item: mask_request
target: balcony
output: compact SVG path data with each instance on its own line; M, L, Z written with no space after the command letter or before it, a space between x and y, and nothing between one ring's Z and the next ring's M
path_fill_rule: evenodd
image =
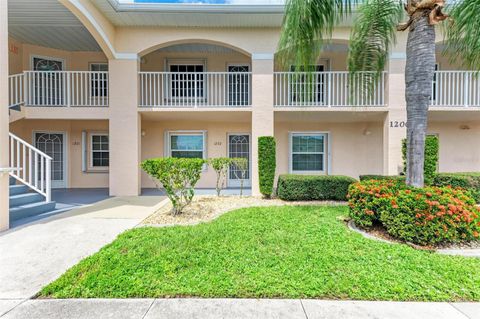
M472 71L436 71L432 87L432 96L431 107L480 107L480 83L477 72Z
M23 73L9 76L9 107L12 107L21 105L33 107L108 107L109 103L108 84L108 72L78 71L24 71Z
M212 107L246 107L251 106L251 72L139 72L140 92L140 107L157 108L189 108Z
M367 72L360 72L352 78L348 71L341 71L339 72L275 72L274 77L274 105L277 107L351 107L355 106L366 107L374 107L385 106L385 90L386 72L382 73L379 80L372 84L368 80L371 74ZM372 86L371 94L363 93L370 84Z

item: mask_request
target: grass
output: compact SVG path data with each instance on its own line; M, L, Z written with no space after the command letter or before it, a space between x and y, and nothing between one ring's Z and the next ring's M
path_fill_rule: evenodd
M41 291L40 297L67 298L85 298L102 297L106 298L187 296L210 297L326 298L337 299L445 301L480 300L480 259L446 256L424 251L418 251L404 245L383 243L367 239L348 229L338 217L349 213L346 207L311 207L284 207L248 208L229 213L210 223L184 227L154 228L139 228L122 233L115 241L79 263Z

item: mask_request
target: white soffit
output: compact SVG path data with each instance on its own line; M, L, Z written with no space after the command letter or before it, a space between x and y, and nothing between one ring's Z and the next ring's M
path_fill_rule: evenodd
M8 0L9 35L13 38L25 43L58 49L72 51L101 51L100 47L90 33L74 15L57 0Z
M90 0L115 26L153 26L176 27L280 27L283 19L284 11L284 6L280 5L239 5L175 4L143 3L120 3L116 0Z

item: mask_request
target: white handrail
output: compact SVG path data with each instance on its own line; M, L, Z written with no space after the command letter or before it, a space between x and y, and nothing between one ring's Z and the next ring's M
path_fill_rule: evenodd
M251 106L251 84L252 76L251 72L139 72L140 92L139 107L189 107L193 108L202 107L240 107Z
M25 105L30 106L78 107L107 107L109 104L108 72L100 71L24 71L25 83Z
M46 202L51 202L51 166L52 158L46 154L15 135L9 132L10 154L10 166L13 170L10 175L33 190L44 196Z
M11 107L20 105L24 104L24 74L22 73L20 74L10 75L8 79L9 89L9 99L8 106Z
M480 86L479 75L474 71L457 71L453 70L451 71L435 71L435 73L432 87L431 102L431 106L448 106L459 107L480 106Z
M382 72L379 80L372 83L372 72L358 72L354 77L347 71L335 71L331 72L274 72L274 105L278 107L304 107L313 106L332 107L355 106L385 106L385 90L386 72Z

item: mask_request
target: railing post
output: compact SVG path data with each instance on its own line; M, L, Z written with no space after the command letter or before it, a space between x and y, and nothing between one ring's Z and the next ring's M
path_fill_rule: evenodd
M71 83L70 74L69 72L65 72L66 82L66 106L69 107L71 106Z
M467 107L469 106L469 78L470 72L464 72L464 106Z
M194 95L193 93L194 99L194 108L197 108L197 97L198 99L197 92L197 74L195 71L194 76Z
M25 105L29 104L29 98L28 87L29 89L28 81L28 77L26 72L24 70L23 75L23 104Z
M327 104L328 107L331 107L332 102L331 97L332 99L332 88L331 84L332 74L333 73L329 72L327 74L327 79L328 83L327 85L328 89Z
M45 176L46 182L46 187L45 191L46 195L46 202L50 202L51 200L51 160L50 158L46 158L46 172Z

